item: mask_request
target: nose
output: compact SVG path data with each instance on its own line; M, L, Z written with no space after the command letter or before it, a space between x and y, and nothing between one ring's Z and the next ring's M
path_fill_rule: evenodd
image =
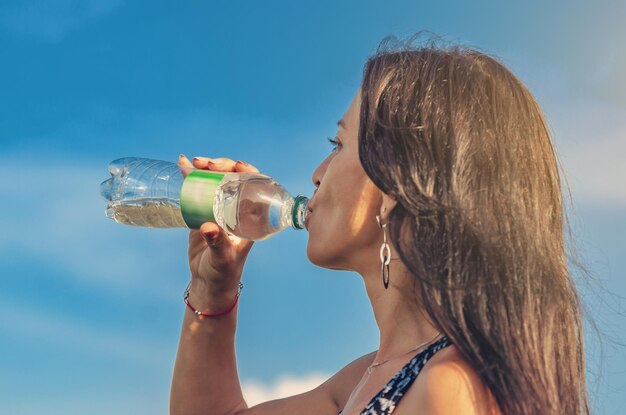
M330 154L314 171L312 176L312 180L313 184L316 188L315 193L321 184L321 181L326 171L328 165L331 158Z

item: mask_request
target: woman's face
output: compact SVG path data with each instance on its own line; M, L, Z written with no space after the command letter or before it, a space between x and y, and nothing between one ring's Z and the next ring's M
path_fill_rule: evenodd
M363 261L370 262L372 257L372 248L377 251L382 239L382 231L378 227L375 216L379 214L382 200L382 193L367 176L360 162L358 152L358 133L361 95L359 91L338 124L338 130L335 139L338 144L329 156L314 171L312 178L314 184L317 188L310 203L312 213L309 218L308 225L309 238L307 249L307 256L312 263L326 268L356 270L365 265ZM374 259L379 261L377 254Z

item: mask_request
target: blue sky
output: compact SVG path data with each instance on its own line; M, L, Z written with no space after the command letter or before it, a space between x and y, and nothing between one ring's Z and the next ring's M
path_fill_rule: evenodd
M626 198L624 153L626 149L626 50L620 40L626 38L626 5L619 1L517 2L320 1L304 5L293 2L31 0L3 1L0 7L0 268L0 414L109 414L165 414L184 305L181 297L188 280L186 230L153 230L123 226L107 220L98 191L109 161L122 156L140 156L175 161L179 153L246 160L273 176L294 193L312 194L311 172L330 150L327 140L357 89L365 60L386 35L406 36L424 28L499 56L530 88L546 112L573 195L572 225L580 254L594 276L590 284L580 284L584 300L604 336L603 366L595 333L588 331L590 388L596 413L617 414L626 411L626 351L612 342L625 340ZM246 265L237 339L239 371L247 390L261 398L307 386L331 374L356 357L377 348L377 330L358 274L320 269L307 262L305 232L287 231L255 245Z

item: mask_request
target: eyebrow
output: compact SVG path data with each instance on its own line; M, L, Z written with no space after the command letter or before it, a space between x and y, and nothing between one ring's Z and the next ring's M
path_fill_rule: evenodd
M344 123L343 119L340 119L337 123L337 124L339 127L343 127L344 129L346 128L345 121Z

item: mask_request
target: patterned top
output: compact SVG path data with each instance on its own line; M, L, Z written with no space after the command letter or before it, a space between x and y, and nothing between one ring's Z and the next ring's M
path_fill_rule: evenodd
M421 370L431 357L440 350L450 345L450 341L445 335L443 337L420 352L409 361L381 390L367 405L359 415L390 415L395 409L400 400L415 380ZM342 412L341 410L338 415Z

